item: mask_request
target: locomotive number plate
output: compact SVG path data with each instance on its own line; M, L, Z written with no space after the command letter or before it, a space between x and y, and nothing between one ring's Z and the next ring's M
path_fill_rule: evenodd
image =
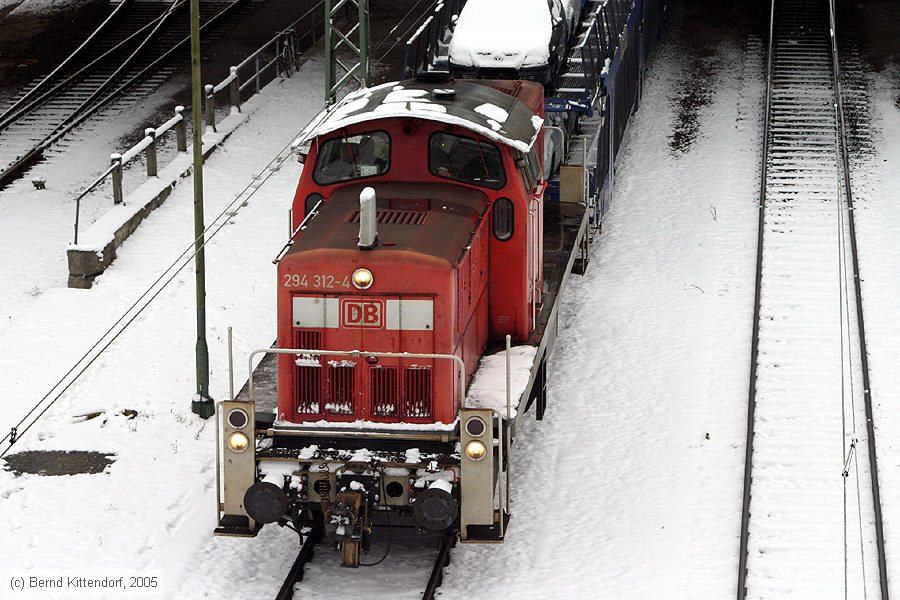
M294 287L324 289L328 289L351 288L350 276L338 276L322 274L284 274L283 287Z

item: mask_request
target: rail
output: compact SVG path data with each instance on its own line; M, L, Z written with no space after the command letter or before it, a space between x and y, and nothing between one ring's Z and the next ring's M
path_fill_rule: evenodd
M870 472L874 513L875 539L878 556L880 599L889 600L888 575L886 560L872 403L866 342L852 190L846 127L844 114L839 55L836 36L835 2L828 0L828 18L836 135L837 159L846 207L848 219L852 273L854 283L860 364L862 375ZM772 0L770 8L769 37L767 51L766 84L763 133L762 166L760 183L754 307L752 330L747 426L737 589L737 600L744 600L747 596L750 506L752 491L753 450L755 430L760 323L761 317L766 196L768 181L768 159L773 138L771 131L775 10L776 1ZM846 282L846 272L842 272L842 277Z
M840 152L842 161L843 181L848 209L852 268L856 303L856 309L866 419L868 452L870 464L870 472L874 509L880 587L882 600L889 600L888 575L885 549L883 520L880 493L872 401L862 301L861 280L859 267L854 212L854 204L850 176L849 155L843 105L843 98L840 75L840 66L836 35L835 0L829 0L829 20L836 109L838 117Z
M767 181L767 166L770 134L770 114L772 95L775 0L771 0L767 55L761 178L758 199L758 223L754 305L750 359L749 389L742 502L737 591L737 600L745 600L746 594L747 560L748 556L750 505L752 478L752 453L755 428L756 392L762 284L763 250L765 223L765 208Z
M441 545L431 573L421 600L433 600L438 589L442 583L444 568L449 565L450 559L450 553L456 542L458 531L452 527L443 534Z
M87 98L73 111L73 115L80 115L98 99L130 65L134 60L154 38L158 31L169 21L176 11L187 5L184 0L172 0L171 4L164 14L157 20L154 27L145 38L102 84L98 86L91 95Z
M228 90L231 109L240 113L241 104L261 90L267 84L282 74L288 76L300 67L302 52L312 46L318 38L317 33L323 25L322 7L325 0L321 1L237 65L229 68L229 75L217 84L205 86L207 91L205 103L207 127L216 132L215 95L224 90ZM184 107L175 107L176 116L157 128L145 130L145 137L133 147L123 153L112 153L111 166L77 196L76 203L74 244L78 244L81 201L112 174L113 205L123 203L123 170L127 163L146 150L147 177L158 175L157 163L156 142L167 131L176 126L177 132L177 149L179 153L187 151L186 122L183 115ZM234 2L229 7L238 4Z
M298 581L302 581L304 576L304 566L313 558L315 546L322 540L323 536L321 529L314 529L306 535L296 558L278 592L275 597L275 600L292 600L294 596L294 586Z
M0 130L6 127L16 116L21 109L49 82L79 56L81 52L105 31L107 25L115 19L132 0L125 0L119 4L95 30L80 44L76 50L65 59L52 71L5 111L0 116ZM111 49L104 56L115 49Z
M292 600L294 596L294 586L304 578L304 568L313 558L315 546L324 538L321 529L312 529L305 537L297 556L274 599L277 600ZM456 543L458 531L454 528L449 528L443 535L440 547L421 600L434 600L436 593L442 582L444 568L450 563L450 552Z
M81 68L76 72L60 81L54 86L35 98L32 98L26 102L24 98L8 109L0 118L0 131L6 128L19 118L42 103L51 98L65 87L78 80L96 66L112 56L117 52L145 34L149 30L155 27L159 20L165 18L165 13L156 17ZM69 62L74 59L75 53L64 61L54 72L39 83L36 89L44 87L55 73L59 72ZM27 96L31 96L33 89Z
M57 141L74 128L79 126L101 108L122 94L127 89L146 76L161 64L169 59L182 48L190 43L190 36L186 36L180 41L174 44L165 52L133 76L81 114L73 115L54 133L43 142L41 147L45 148ZM220 20L226 17L241 4L247 0L231 0L227 5L200 26L201 35L218 24ZM179 6L173 6L172 10L179 8Z
M315 44L324 28L324 0L320 1L238 64L230 67L228 76L216 85L209 84L205 86L205 119L207 128L216 131L216 103L222 92L227 92L228 110L240 112L242 103L248 98L259 93L263 86L280 76L288 77L303 64L301 58L304 52Z

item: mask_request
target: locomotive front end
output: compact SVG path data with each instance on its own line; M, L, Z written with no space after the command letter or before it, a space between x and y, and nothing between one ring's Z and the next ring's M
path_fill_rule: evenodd
M245 491L240 507L255 524L279 522L297 527L319 527L342 551L343 563L355 567L372 534L375 512L389 510L408 514L422 530L441 531L455 526L459 516L461 463L458 420L468 379L477 363L488 336L488 248L483 227L489 203L484 193L461 186L440 184L385 183L376 186L348 185L334 191L314 219L316 227L309 228L279 263L277 357L277 414L256 447L232 437L248 433L226 428L226 453L236 466L246 460ZM484 458L493 445L482 429L479 453L467 447L474 466L492 463ZM251 459L256 473L249 473Z
M402 83L370 89L348 97L316 125L295 199L292 238L278 261L278 341L258 364L250 357L254 375L238 399L223 406L224 502L220 502L220 534L254 535L262 524L275 523L329 537L347 566L357 566L381 514L397 514L424 530L459 534L463 541L502 541L510 507L501 498L512 427L497 408L466 407L466 390L488 344L510 337L526 342L539 309L541 284L540 197L536 144L542 121L533 108L519 101L519 93L537 107L542 100L539 86L519 82L494 84L456 83L456 90L428 83Z

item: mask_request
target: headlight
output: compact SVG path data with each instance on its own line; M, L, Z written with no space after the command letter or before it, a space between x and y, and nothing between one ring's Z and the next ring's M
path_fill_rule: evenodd
M352 278L354 286L359 289L368 289L373 284L373 276L369 269L361 268L353 272Z
M228 439L228 444L231 450L237 453L240 453L246 450L249 446L249 438L243 432L233 432Z
M477 440L472 440L465 446L465 452L469 459L476 461L483 459L487 450L485 444Z

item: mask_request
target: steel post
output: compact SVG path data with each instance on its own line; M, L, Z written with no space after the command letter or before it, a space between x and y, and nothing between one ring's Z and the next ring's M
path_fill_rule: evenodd
M361 87L367 87L371 84L369 57L370 28L369 27L369 0L358 0L359 30L359 63Z
M214 132L216 132L215 99L214 86L209 84L204 87L205 93L205 102L206 122L206 126Z
M113 198L115 204L123 204L123 172L122 155L114 152L111 156L111 163L114 167L112 174Z
M176 125L176 132L177 148L178 152L187 152L187 146L186 123L183 115L184 107L179 105L175 107L175 112L177 116L182 117Z
M230 73L232 78L229 84L230 101L231 107L239 112L241 108L240 95L240 81L238 77L238 68L235 66L230 66Z
M190 0L191 33L193 148L194 214L196 297L197 336L195 353L196 363L196 397L192 402L192 411L205 419L215 415L215 406L209 394L209 360L206 336L205 287L205 254L202 164L202 114L203 98L201 85L200 43L199 20L199 0Z
M336 68L334 50L334 35L333 28L334 12L332 6L332 0L325 0L325 10L326 14L324 35L325 39L325 84L326 96L325 98L326 106L333 104L335 100L334 87L336 76Z
M158 175L156 136L156 132L154 128L147 128L145 131L145 136L152 138L146 150L146 168L148 177L154 177Z

